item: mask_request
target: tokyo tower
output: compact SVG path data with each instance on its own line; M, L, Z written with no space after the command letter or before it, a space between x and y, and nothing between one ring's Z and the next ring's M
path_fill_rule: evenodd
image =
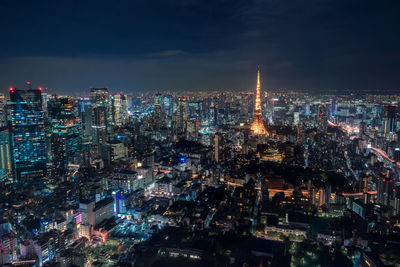
M250 128L253 133L254 134L259 135L263 135L268 134L268 133L264 125L262 120L261 105L261 96L260 90L261 92L260 85L260 68L258 67L257 81L256 94L255 106L254 113L254 118Z

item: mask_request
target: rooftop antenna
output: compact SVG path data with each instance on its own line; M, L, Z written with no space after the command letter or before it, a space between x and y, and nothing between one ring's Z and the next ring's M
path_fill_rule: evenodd
M31 83L32 82L28 81L26 82L29 90L31 90L32 89L31 84Z

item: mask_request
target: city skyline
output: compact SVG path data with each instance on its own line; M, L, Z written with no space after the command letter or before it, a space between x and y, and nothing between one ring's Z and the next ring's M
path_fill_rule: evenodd
M400 17L400 0L355 0L346 2L334 0L193 0L47 1L0 1L0 128L0 266L58 267L220 267L371 267L400 266Z
M399 63L399 14L400 4L396 1L354 1L343 5L335 1L311 1L305 4L300 1L281 3L274 1L194 1L165 1L157 4L138 1L123 1L116 5L103 1L74 4L64 1L56 4L50 1L43 1L33 4L26 0L23 5L10 1L1 3L0 24L5 30L0 45L0 89L3 93L9 87L18 87L27 80L44 87L53 88L56 92L73 94L91 87L107 87L128 92L139 90L251 90L254 67L261 63L264 73L265 89L282 88L316 90L332 89L345 91L362 89L375 90L383 89L398 90L400 68Z

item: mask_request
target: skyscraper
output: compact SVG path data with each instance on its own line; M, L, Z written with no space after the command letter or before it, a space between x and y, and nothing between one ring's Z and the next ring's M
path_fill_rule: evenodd
M162 95L158 93L154 95L154 120L156 129L160 129L162 122Z
M129 117L128 116L128 105L127 96L122 94L116 94L111 96L111 112L112 122L114 126L120 126L128 122Z
M397 106L391 105L385 105L383 111L384 112L383 116L384 122L383 120L384 134L385 135L391 132L395 132L396 128L396 118Z
M253 121L251 126L251 130L253 134L260 135L264 135L268 133L266 129L262 120L261 104L261 100L260 77L260 70L258 67L257 78L256 96L255 103L254 116Z
M310 103L305 103L304 111L304 115L307 116L311 115L310 114L310 112L311 106L310 108Z
M168 116L172 116L173 112L173 99L172 95L167 94L169 95L163 95L163 100L162 104L163 112Z
M160 105L161 107L162 101L162 95L160 93L156 93L154 96L154 104L156 105Z
M335 117L337 114L337 98L335 97L331 99L330 113L330 117Z
M80 149L79 130L79 125L73 111L73 102L72 98L66 97L54 98L48 101L48 109L51 132L51 159L53 164L54 174L61 175L65 175L67 171L67 167L68 163L75 163L79 154Z
M93 145L97 146L98 157L107 158L107 146L106 144L108 140L109 122L109 94L107 88L92 88L90 95L92 107L92 132L93 136L92 141Z
M394 195L393 189L395 185L395 180L388 177L378 177L377 180L377 202L383 205L389 205L393 195Z
M22 90L10 88L10 106L11 122L13 137L13 153L14 175L14 179L18 180L39 179L46 175L45 133L44 130L44 114L42 108L42 102L41 89L36 89Z
M188 108L187 104L188 102L186 97L180 97L178 100L178 111L177 109L178 115L178 129L180 133L186 132L185 131L186 121L188 118Z
M220 133L216 133L214 137L214 159L217 163L221 161L222 159L222 155L223 141L223 137Z
M327 110L325 106L324 105L320 105L319 107L318 114L318 130L321 132L326 132L327 128Z
M90 141L92 138L92 107L89 99L79 99L78 105L79 105L78 113L81 121L81 128L82 140L85 142Z
M188 117L191 119L195 118L199 116L200 116L201 112L201 108L202 104L200 101L191 101L189 102L188 103Z
M215 126L217 122L218 108L215 106L213 105L209 107L209 109L208 120L210 125Z
M0 127L3 126L5 126L7 124L6 111L6 101L5 96L4 94L0 94Z
M0 169L4 169L7 173L8 175L12 175L12 162L11 151L12 145L11 136L10 132L9 127L4 126L0 127Z

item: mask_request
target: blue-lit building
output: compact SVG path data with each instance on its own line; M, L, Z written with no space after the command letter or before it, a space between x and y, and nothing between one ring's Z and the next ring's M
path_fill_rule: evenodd
M201 108L202 104L200 101L192 101L188 103L188 108L189 118L195 118L199 116L200 116L201 112Z
M154 104L156 105L160 105L161 107L162 103L162 95L160 93L156 93L154 96Z
M216 125L217 121L217 113L218 115L217 107L213 106L210 106L209 111L209 118L208 116L209 125L213 125L212 126Z
M173 96L171 95L164 95L163 98L162 104L163 112L169 116L172 116L173 112Z
M0 128L1 126L5 126L7 125L6 112L6 101L5 96L4 94L0 94Z
M51 138L51 161L53 165L54 174L65 175L67 171L67 167L68 163L77 163L80 150L80 141L79 137L80 133L80 129L79 124L74 114L73 98L65 97L61 98L54 98L48 101L48 107Z
M335 117L337 114L337 107L338 105L337 100L336 98L332 98L331 100L330 115L331 117Z
M310 103L306 103L305 106L304 110L304 114L305 116L309 116L311 112L311 107Z
M42 102L41 89L35 89L23 90L10 88L10 110L13 139L13 150L12 148L14 171L14 179L20 181L24 181L32 179L40 179L46 175L46 165L44 113L42 107Z
M92 107L89 99L79 99L78 106L78 115L80 118L81 130L81 134L82 140L87 141L91 140L92 138Z
M3 126L5 127L0 127L0 172L5 172L8 176L12 177L12 170L13 172L12 163L12 158L11 153L12 145L11 147L12 142L11 135L9 127Z
M129 209L132 196L133 196L132 193L125 194L124 192L120 191L118 191L115 195L115 197L114 210L117 215L120 215L127 214L128 210Z

